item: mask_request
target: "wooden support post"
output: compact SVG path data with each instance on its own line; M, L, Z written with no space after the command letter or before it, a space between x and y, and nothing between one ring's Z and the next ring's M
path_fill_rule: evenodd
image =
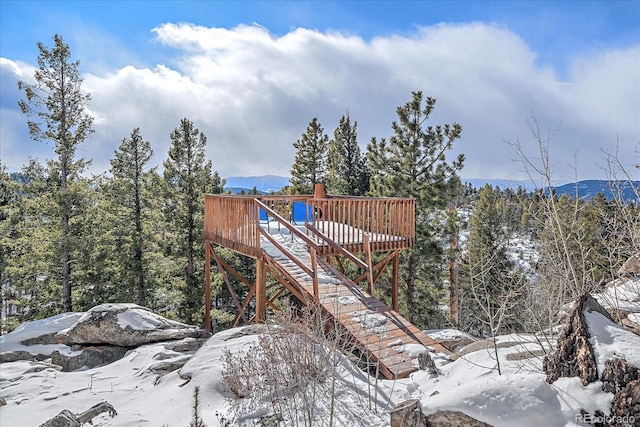
M372 259L370 238L368 233L363 233L363 242L367 267L367 271L368 289L369 294L373 296L373 291L374 283L373 272Z
M265 261L262 256L256 260L256 311L255 322L258 323L264 322L266 319L266 303L267 299L266 294L266 284Z
M392 309L397 312L398 310L398 302L399 280L399 252L396 253L393 259L392 270Z
M211 281L210 258L211 244L209 240L205 240L205 244L204 248L205 252L205 330L209 333L211 333L211 313L210 315L211 307Z
M318 274L317 256L317 252L315 247L311 247L310 250L311 263L311 267L313 274L313 283L314 301L317 302L319 301Z

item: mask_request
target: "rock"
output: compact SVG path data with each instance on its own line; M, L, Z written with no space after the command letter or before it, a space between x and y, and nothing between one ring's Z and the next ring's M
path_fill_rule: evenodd
M451 411L447 410L445 411L438 411L426 417L427 427L492 427L491 425L478 420L458 411Z
M195 353L209 338L186 338L181 340L172 342L165 344L165 349L180 353Z
M640 335L640 324L637 323L628 319L629 318L622 318L620 322L626 329L638 335Z
M5 352L0 353L0 363L12 362L20 360L35 361L41 361L47 359L49 356L37 353L33 353L26 351L20 350L15 351L11 351Z
M106 344L121 347L135 347L146 344L163 341L177 340L189 337L196 338L209 337L203 329L168 319L154 313L148 309L134 304L104 304L95 307L88 311L71 327L58 333L55 337L58 341L67 345L82 344L102 345Z
M611 413L609 419L609 426L628 425L640 426L640 379L636 379L628 384L626 388L615 394L612 403Z
M419 399L411 399L397 405L390 413L390 427L427 427L426 418L422 411L421 405Z
M73 352L69 354L63 354L58 351L54 351L51 355L51 362L62 367L63 372L69 372L77 370L83 367L92 368L108 364L113 362L122 358L131 348L114 346L92 346L84 348L79 352Z
M631 256L623 265L618 271L618 274L623 275L636 276L640 276L640 253L636 253Z
M26 346L37 345L58 344L56 337L57 332L53 332L51 333L47 333L43 335L26 339L20 342L21 344Z
M601 377L603 391L616 394L627 387L630 382L640 379L640 369L629 364L623 359L616 357L605 362L605 367Z
M517 361L524 360L532 358L537 358L546 355L545 350L541 349L534 350L527 350L515 353L510 353L506 355L506 360L511 361Z
M190 355L181 355L181 356L168 359L162 359L157 362L151 363L153 364L147 369L161 376L179 369L182 368L191 357Z
M595 311L603 315L612 321L613 320L606 310L590 295L586 294L580 298L568 317L568 321L558 338L558 346L555 352L545 357L543 361L543 368L547 376L547 382L552 383L561 377L580 377L583 385L596 381L598 377L597 365L593 349L589 341L590 336L584 315L585 311Z
M426 370L432 376L436 376L439 372L434 362L429 353L418 353L418 362L420 370Z
M95 405L88 410L79 414L74 414L68 410L65 409L53 418L40 425L40 427L80 427L87 423L91 423L91 420L96 416L107 411L112 418L118 414L113 407L113 406L106 402L102 402Z

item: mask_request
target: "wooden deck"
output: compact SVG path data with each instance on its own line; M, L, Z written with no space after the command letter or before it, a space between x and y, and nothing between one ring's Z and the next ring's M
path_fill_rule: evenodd
M282 286L303 303L319 305L326 316L334 320L369 363L373 363L381 374L390 379L406 377L417 369L417 353L435 350L449 355L449 350L423 333L398 313L398 267L400 251L413 247L415 239L415 200L406 198L325 197L323 187L319 195L299 196L250 196L206 195L204 228L205 248L205 326L210 327L211 286L210 265L213 256L238 310L235 325L239 320L261 322L266 320L268 306L275 310L274 300L279 295L267 297L266 274L275 277ZM215 254L214 243L256 259L256 283L249 283ZM393 267L391 288L392 306L387 306L372 296L374 287L382 272L389 265ZM342 267L342 260L347 259L363 272L352 280L331 264L332 258ZM234 293L226 274L231 273L250 289L243 301ZM372 252L388 253L377 265L372 265ZM244 315L248 307L255 307L255 315L250 320ZM367 281L367 292L358 285L360 281Z

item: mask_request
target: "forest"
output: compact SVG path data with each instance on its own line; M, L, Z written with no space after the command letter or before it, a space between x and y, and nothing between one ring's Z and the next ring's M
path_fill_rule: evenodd
M621 197L606 198L603 194L588 200L553 193L553 166L550 156L551 138L544 136L534 116L529 118L533 141L540 149L540 158L528 159L518 142L512 145L523 167L537 184L535 191L483 187L478 189L460 181L465 156L449 157L456 141L464 134L461 123L435 124L428 122L437 100L414 90L405 104L397 107L397 118L391 125L392 137L371 139L362 151L355 120L344 114L331 134L313 117L298 140L292 143L297 152L291 167L291 185L280 190L285 194L311 194L316 183L325 183L328 194L385 197L413 197L416 202L416 245L400 257L401 313L421 329L452 326L477 336L544 329L556 323L556 313L568 302L587 292L595 292L616 276L621 264L640 249L640 205ZM18 84L25 97L20 103L30 135L36 141L53 143L51 157L43 164L33 159L18 172L9 173L0 162L0 282L2 289L1 335L14 329L19 323L72 311L85 311L96 305L111 302L129 302L145 306L169 318L201 326L204 320L204 288L203 217L204 193L224 193L225 182L206 155L207 138L189 118L182 118L168 137L172 143L160 169L150 166L154 151L139 127L131 130L110 159L111 169L97 176L86 173L91 160L77 155L83 142L92 136L93 120L87 109L92 96L83 90L79 61L72 59L70 47L56 34L51 48L40 43L34 82ZM228 328L236 309L219 273L213 277L213 330ZM606 157L610 182L633 182L632 177L640 168L640 154L628 165L611 152ZM515 238L531 242L538 256L529 270L507 253ZM252 260L220 247L217 252L244 277L252 278L255 270ZM390 287L382 278L376 295L383 300L390 298ZM248 290L232 278L232 283L241 297ZM635 186L636 201L640 199L640 187Z

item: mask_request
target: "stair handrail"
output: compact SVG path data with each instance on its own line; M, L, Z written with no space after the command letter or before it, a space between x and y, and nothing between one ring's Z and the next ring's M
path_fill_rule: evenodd
M292 225L280 215L258 199L254 199L255 203L280 224L289 230L294 235L300 238L303 242L309 246L311 262L311 276L313 281L314 297L316 300L319 298L318 283L317 253L318 244ZM282 252L290 259L300 267L309 275L308 268L303 267L296 257L280 245L277 245ZM256 223L258 230L273 243L275 243L275 241L263 227Z

